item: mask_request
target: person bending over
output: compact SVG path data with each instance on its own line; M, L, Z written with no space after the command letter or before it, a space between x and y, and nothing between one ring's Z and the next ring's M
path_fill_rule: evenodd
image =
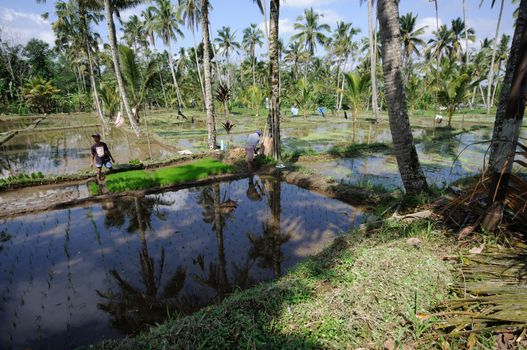
M255 152L257 149L260 143L260 138L262 134L260 131L256 131L256 132L249 134L247 139L246 148L247 160L249 173L252 174L253 172L253 165Z
M103 180L102 169L103 166L110 170L112 169L112 162L115 163L115 161L108 148L107 144L101 141L101 137L99 133L94 133L96 134L91 135L95 143L91 147L91 168L94 164L97 168L97 176L98 180Z

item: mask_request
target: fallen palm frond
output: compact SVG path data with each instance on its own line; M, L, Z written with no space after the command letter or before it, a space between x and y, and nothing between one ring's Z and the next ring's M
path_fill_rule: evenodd
M461 298L448 300L439 306L435 315L439 320L435 325L436 330L441 330L448 336L452 337L466 335L470 333L503 333L514 334L518 343L522 341L521 335L527 328L527 244L518 243L509 248L494 246L487 248L482 253L469 255L462 258L460 282L453 288Z
M476 182L472 187L455 197L448 198L448 201L443 201L439 206L440 212L444 217L446 222L459 229L459 238L463 238L471 233L481 225L485 227L496 227L498 223L504 228L509 228L513 227L515 231L527 233L527 226L521 223L527 223L527 175L521 171L527 171L527 147L521 144L517 144L521 151L517 152L515 162L518 167L510 176L506 196L504 202L505 209L504 216L499 215L489 215L489 209L487 207L489 191L492 179L491 175L484 171ZM493 224L492 221L496 219L497 223ZM492 213L492 207L490 211Z

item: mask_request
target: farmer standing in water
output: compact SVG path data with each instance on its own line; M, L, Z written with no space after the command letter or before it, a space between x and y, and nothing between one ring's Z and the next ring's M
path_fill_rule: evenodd
M260 143L260 138L262 134L261 131L256 131L256 132L249 134L247 139L246 148L247 160L249 173L252 174L253 172L253 165L255 152L257 149Z
M103 166L110 170L112 169L112 162L116 163L108 148L107 144L101 141L101 137L99 133L94 133L96 134L91 135L95 143L91 147L91 167L93 167L94 163L97 168L97 177L100 182L105 178L102 174L102 168Z

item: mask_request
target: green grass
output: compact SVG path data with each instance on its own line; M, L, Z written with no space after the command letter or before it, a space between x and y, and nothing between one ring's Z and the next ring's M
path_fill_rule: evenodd
M381 143L361 144L351 143L353 144L337 145L331 148L328 153L333 156L340 157L352 157L359 156L364 154L373 152L386 151L390 149L389 145L385 143Z
M397 347L410 346L431 326L430 321L421 321L415 316L417 312L429 312L434 305L448 297L449 286L453 281L450 265L435 254L440 251L445 254L453 245L444 235L438 233L430 223L421 221L407 224L387 220L370 238L364 238L358 231L338 240L330 247L317 256L306 260L285 276L274 282L261 284L251 289L232 295L218 305L208 307L190 316L170 320L134 338L105 342L95 347L100 349L322 349L382 348L385 340L393 340ZM422 244L419 249L405 243L407 237L420 237Z
M111 174L106 177L106 186L109 191L114 192L118 192L130 190L137 190L155 187L164 186L203 179L210 175L214 175L232 172L232 167L214 159L205 158L187 164L173 167L161 168L154 171L142 170L135 170Z
M88 190L90 194L90 195L95 196L99 195L99 188L98 184L94 181L90 181L88 184Z

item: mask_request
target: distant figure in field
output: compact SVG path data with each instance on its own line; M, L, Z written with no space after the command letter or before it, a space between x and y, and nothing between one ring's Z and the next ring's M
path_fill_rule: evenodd
M436 115L435 118L435 123L440 124L441 124L443 120L443 116L439 115Z
M291 115L293 116L297 116L299 112L299 109L295 106L297 105L293 105L291 108Z
M261 131L256 131L256 132L249 134L247 140L246 145L246 149L248 168L250 174L254 173L253 172L253 165L255 152L256 152L260 144L260 138L262 134Z
M108 148L106 143L101 142L101 138L99 133L94 133L96 134L91 135L95 143L91 147L91 168L94 164L97 168L97 176L98 180L103 180L102 169L103 166L110 170L112 169L112 162L115 163L115 161Z
M346 111L344 111L344 118L347 119L348 119L348 116Z

